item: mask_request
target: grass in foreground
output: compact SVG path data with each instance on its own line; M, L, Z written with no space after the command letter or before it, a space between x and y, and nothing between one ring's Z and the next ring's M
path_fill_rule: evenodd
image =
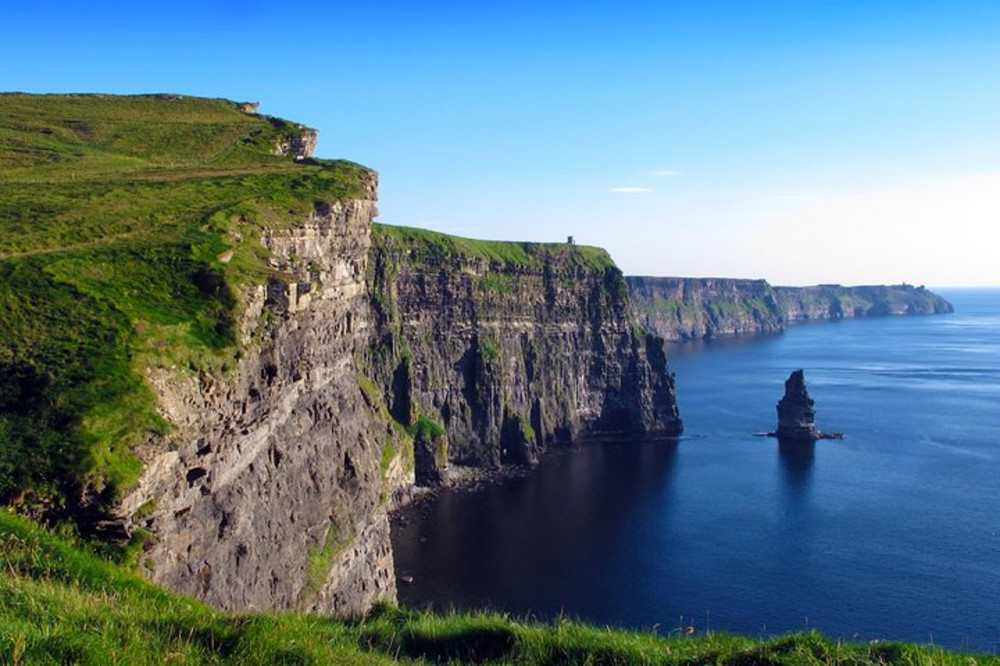
M884 664L998 664L999 657L952 654L936 648L895 643L859 644L832 642L814 631L762 641L717 633L692 637L661 637L646 633L596 628L565 620L550 624L524 622L494 613L465 613L440 616L389 607L378 608L365 620L345 621L299 613L223 613L188 598L170 594L22 518L0 511L0 664L78 663L89 664L377 664L410 663L624 664L848 664L861 666Z

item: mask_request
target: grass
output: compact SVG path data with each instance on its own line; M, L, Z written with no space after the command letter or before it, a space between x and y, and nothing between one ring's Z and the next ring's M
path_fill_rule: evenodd
M83 664L362 664L428 663L563 664L826 664L859 666L895 664L997 664L1000 657L950 653L939 648L898 643L847 643L830 640L813 631L763 640L717 633L686 636L679 629L668 635L594 627L563 618L548 624L527 621L492 612L451 613L438 615L382 605L363 620L347 621L303 613L229 613L217 611L193 599L165 592L126 570L25 519L0 510L0 664L78 663Z
M383 246L395 244L406 249L412 261L422 261L435 266L447 261L476 259L486 262L490 265L502 265L540 267L549 259L555 257L566 257L577 268L602 271L615 267L610 255L602 248L563 243L542 243L478 240L448 235L428 230L408 227L377 224L372 226L373 244ZM481 286L486 290L503 291L505 285L495 278L488 278Z
M309 215L316 203L363 196L368 170L349 162L299 161L273 154L278 143L305 129L293 123L248 113L233 102L165 95L132 96L0 94L0 500L34 513L69 516L81 497L106 505L137 481L142 463L130 452L136 443L170 429L156 411L155 398L143 380L144 368L163 367L181 372L228 371L240 353L236 331L241 289L273 275L258 240L264 228L283 229Z
M426 415L421 413L409 431L412 437L425 439L429 441L445 436L446 432L442 425Z

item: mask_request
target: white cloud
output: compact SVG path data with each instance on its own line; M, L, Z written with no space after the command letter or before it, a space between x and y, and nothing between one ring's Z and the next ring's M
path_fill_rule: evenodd
M652 171L649 175L653 177L660 178L668 178L677 177L683 174L682 172L672 169L660 169Z
M643 194L652 192L654 190L648 187L630 186L622 186L610 188L610 192L621 194Z

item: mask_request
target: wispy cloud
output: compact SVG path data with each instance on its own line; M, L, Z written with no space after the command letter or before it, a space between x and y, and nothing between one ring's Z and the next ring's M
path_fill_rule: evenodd
M683 174L681 171L673 169L659 169L650 172L650 176L658 178L668 178L677 177Z
M621 194L643 194L652 192L654 190L648 187L632 186L622 186L610 188L610 192Z

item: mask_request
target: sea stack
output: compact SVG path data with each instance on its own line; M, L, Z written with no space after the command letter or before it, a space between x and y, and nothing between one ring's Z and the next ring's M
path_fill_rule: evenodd
M778 422L777 431L773 434L781 440L802 441L814 441L823 437L814 426L815 418L814 401L810 398L804 382L804 372L801 368L791 373L785 384L785 394L777 404Z

